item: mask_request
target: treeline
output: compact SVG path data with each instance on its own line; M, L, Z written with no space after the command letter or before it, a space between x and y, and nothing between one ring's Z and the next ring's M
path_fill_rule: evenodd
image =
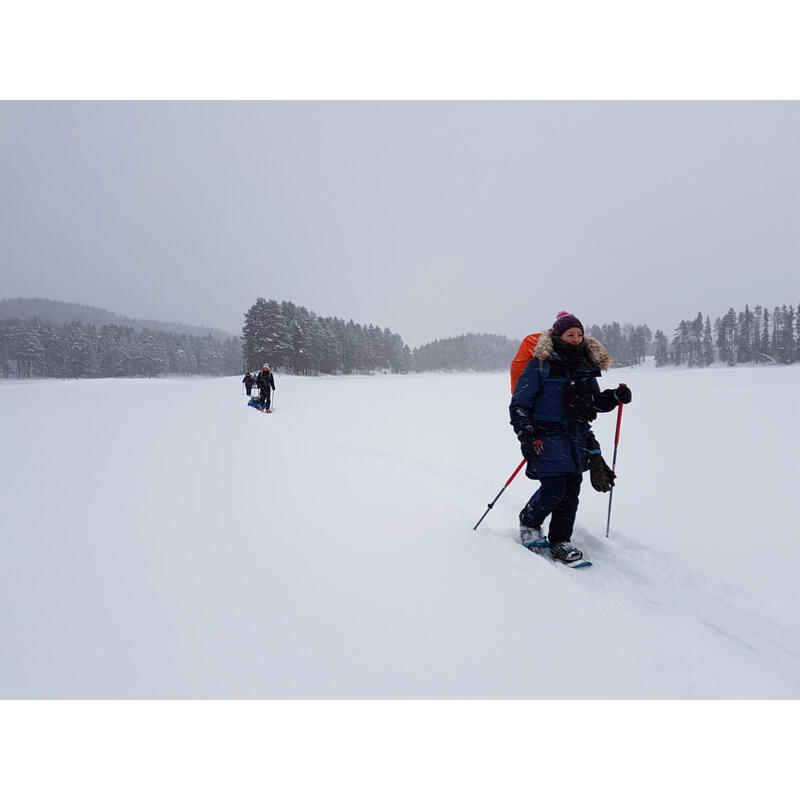
M521 343L501 335L489 334L467 334L461 336L432 342L415 349L412 354L412 362L414 371L441 370L460 370L495 371L507 370ZM648 326L621 325L615 322L601 326L593 325L586 328L586 334L595 337L605 345L614 360L615 366L628 366L642 363L652 348L653 334Z
M508 369L510 364L516 353L520 343L501 335L491 334L467 334L462 336L435 341L414 349L412 356L413 371L455 370L462 371L474 370L479 371L495 371Z
M767 307L747 305L740 313L730 308L726 314L712 323L709 316L699 313L693 320L681 320L671 340L661 329L653 333L649 325L622 325L618 322L586 326L586 335L596 337L607 349L616 367L633 366L644 362L646 356L655 356L655 365L701 367L720 362L731 366L741 363L766 363L789 364L800 361L800 304L777 306L771 311ZM507 369L520 343L502 336L468 334L463 336L432 342L414 350L412 354L412 369L416 371L435 370L476 370L487 371Z
M7 378L50 378L151 377L167 375L236 375L241 369L241 342L234 337L221 341L210 336L201 337L113 325L96 326L73 321L65 324L45 322L37 318L27 319L0 319L0 374Z
M369 373L378 371L405 373L411 369L411 353L399 335L372 325L363 325L333 317L320 317L307 309L286 301L280 302L259 297L245 314L242 338L242 351L246 369L255 369L266 363L282 372L308 375Z
M214 338L223 341L231 338L231 334L214 328L187 325L179 323L128 318L102 308L82 304L57 301L41 298L12 298L0 300L0 319L31 319L35 317L41 321L62 325L71 322L77 322L99 328L105 325L115 325L139 331L145 329L205 338L209 334Z
M800 360L800 306L775 306L771 313L768 308L757 305L751 310L748 303L743 311L737 312L731 307L725 315L711 323L708 315L699 314L692 320L682 320L675 330L672 341L660 329L655 333L655 366L682 365L693 367L705 367L717 361L731 366L741 363L767 363L790 364Z
M620 325L617 321L600 326L592 325L587 327L586 334L599 340L607 349L613 360L613 365L617 367L630 366L642 363L647 356L652 354L653 333L648 325Z
M294 303L260 299L246 312L242 341L235 337L221 339L114 324L97 325L76 321L61 324L36 318L0 318L0 376L10 378L152 377L166 375L231 375L269 363L280 372L314 375L445 370L506 371L521 342L497 334L470 334L431 342L411 351L398 334L371 324L363 325L333 317L323 318ZM694 319L680 321L671 339L660 329L653 334L647 325L621 325L617 322L588 326L585 332L603 342L617 366L633 366L654 354L656 366L704 367L712 364L767 363L791 364L800 361L800 306L747 307L738 313L733 308L712 323L710 317L699 312Z
M364 326L333 317L323 318L305 308L286 301L267 300L260 296L245 314L242 338L242 351L246 369L258 369L264 362L281 372L309 375L367 373L382 371L397 373L432 371L498 371L507 370L521 342L496 334L469 334L435 341L410 350L399 335L371 324ZM648 326L621 325L616 323L592 327L586 332L600 339L609 349L617 365L623 366L639 363L649 354L653 337Z

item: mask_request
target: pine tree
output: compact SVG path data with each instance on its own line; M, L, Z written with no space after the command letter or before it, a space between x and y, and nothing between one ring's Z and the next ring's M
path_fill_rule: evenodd
M787 364L794 363L795 356L794 320L795 314L793 307L784 305L780 311L780 317L779 352L775 354L777 359L780 363Z
M755 360L757 348L754 347L753 335L754 329L754 315L746 304L744 312L740 312L738 316L737 339L737 358L739 363L747 363Z
M688 324L688 343L687 364L690 368L702 365L702 349L703 321L702 314L698 312L698 314L692 322Z
M794 336L795 346L795 352L794 361L800 360L800 302L795 307L795 314L794 318L795 328Z
M689 346L688 323L682 320L675 330L672 343L671 352L672 363L677 366L681 365L686 362Z
M702 366L710 366L714 361L714 356L713 341L709 316L706 316L703 332L702 357Z
M661 367L669 364L668 341L666 334L660 329L655 332L655 367Z
M737 364L737 353L736 344L739 337L737 333L737 316L732 306L723 318L719 338L719 345L720 359L726 362L730 366Z
M760 351L762 356L767 360L775 361L772 356L769 332L769 314L768 310L765 306L763 309L762 325L760 343Z
M634 336L635 344L633 350L638 363L643 363L647 355L653 341L653 333L649 326L645 324L634 328Z
M26 378L42 376L45 360L45 351L37 331L35 322L17 320L12 332L12 357L16 360L17 370L17 376Z

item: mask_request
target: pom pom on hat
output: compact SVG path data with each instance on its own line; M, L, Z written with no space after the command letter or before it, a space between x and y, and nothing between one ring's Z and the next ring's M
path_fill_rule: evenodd
M558 313L557 318L552 327L553 333L558 336L560 336L572 327L576 327L580 329L582 334L584 333L584 327L580 320L574 315L566 311L562 311Z

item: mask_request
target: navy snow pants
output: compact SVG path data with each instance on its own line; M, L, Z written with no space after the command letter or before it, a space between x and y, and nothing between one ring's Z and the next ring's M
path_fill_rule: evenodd
M269 411L271 403L270 394L270 387L260 387L260 405Z
M572 534L579 501L579 496L582 480L582 474L566 474L540 478L541 485L520 513L520 523L533 527L541 527L547 516L552 514L549 527L548 538L551 545L570 540Z

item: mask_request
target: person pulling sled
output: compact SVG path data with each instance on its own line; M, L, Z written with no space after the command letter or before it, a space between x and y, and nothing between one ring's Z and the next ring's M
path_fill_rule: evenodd
M267 413L272 413L271 408L271 390L275 391L275 385L273 373L270 369L268 364L265 363L258 375L256 382L260 393L260 406L261 410Z
M541 485L519 514L521 543L528 548L541 546L546 542L554 559L567 563L581 560L584 554L571 543L583 475L588 469L592 485L597 491L607 492L614 486L615 474L603 459L590 425L599 412L607 412L632 401L631 390L622 383L615 389L600 390L597 378L611 366L612 360L605 347L594 337L585 337L583 325L576 316L562 310L551 328L538 336L532 357L516 381L512 377L513 393L510 407L510 422L520 443L523 457L527 460L526 476L539 480ZM551 520L546 541L541 526L549 515Z

